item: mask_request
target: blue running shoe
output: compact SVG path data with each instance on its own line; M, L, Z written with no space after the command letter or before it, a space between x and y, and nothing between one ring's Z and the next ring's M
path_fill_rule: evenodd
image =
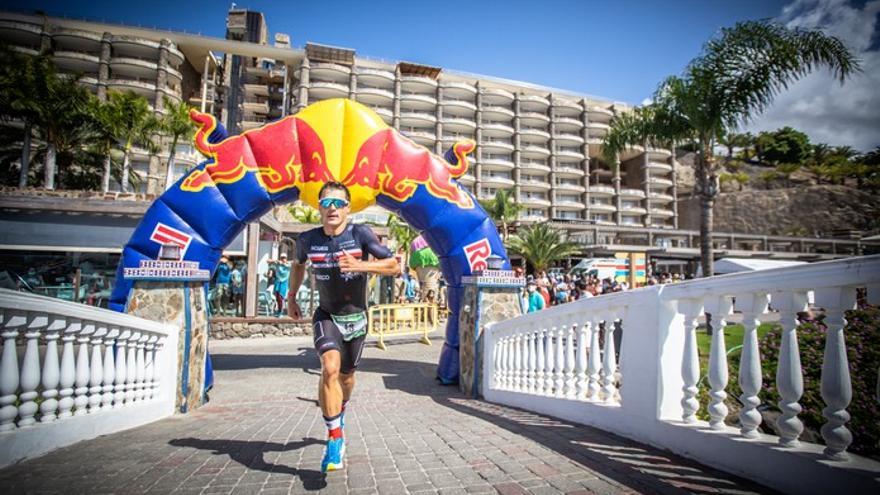
M322 463L321 470L325 473L330 471L341 470L343 467L343 458L345 451L345 445L342 437L335 439L329 439L326 446L325 453Z

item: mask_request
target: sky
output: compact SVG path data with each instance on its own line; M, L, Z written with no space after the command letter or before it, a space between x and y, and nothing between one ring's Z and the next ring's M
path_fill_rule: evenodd
M353 48L358 55L395 61L405 60L460 71L522 81L633 104L645 102L664 78L680 72L718 30L742 20L771 18L795 26L822 28L844 39L862 58L865 71L841 87L822 72L809 76L779 96L772 108L745 128L752 131L776 129L786 124L805 131L815 141L867 150L880 144L880 68L878 22L879 0L688 0L546 1L541 2L460 0L426 1L281 1L242 0L236 6L265 13L271 37L276 32L288 33L295 47L310 42ZM225 16L232 2L206 0L129 2L94 0L87 2L29 0L28 9L58 15L200 33L223 38L225 31ZM21 2L0 1L2 8L20 9Z

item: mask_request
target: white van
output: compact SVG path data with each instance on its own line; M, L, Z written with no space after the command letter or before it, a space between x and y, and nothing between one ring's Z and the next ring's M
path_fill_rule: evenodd
M618 260L614 258L588 258L581 261L571 268L568 274L574 277L586 273L601 280L608 278L615 279L617 272Z

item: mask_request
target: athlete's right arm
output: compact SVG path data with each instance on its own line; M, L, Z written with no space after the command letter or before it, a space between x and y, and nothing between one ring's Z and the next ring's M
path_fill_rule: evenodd
M302 319L302 311L296 300L296 295L305 277L306 265L295 261L293 264L291 279L289 286L289 290L287 299L288 303L288 316L295 319Z

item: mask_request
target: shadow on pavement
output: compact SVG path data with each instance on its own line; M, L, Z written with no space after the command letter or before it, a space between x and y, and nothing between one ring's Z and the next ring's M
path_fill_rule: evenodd
M436 365L419 361L364 357L358 368L358 373L376 373L381 375L387 389L429 397L437 404L486 421L544 446L619 484L640 492L670 492L715 493L727 491L741 493L743 489L764 493L774 493L770 489L709 468L667 452L643 446L635 442L595 428L529 412L515 408L467 398L455 387L441 386L435 379ZM301 346L294 355L214 354L215 370L234 370L260 368L298 368L310 374L319 373L319 363L313 349ZM517 455L517 448L501 446L501 450L507 455Z
M211 450L213 455L227 455L233 460L250 469L276 473L289 474L300 478L306 490L319 490L327 485L324 474L319 471L299 469L281 464L271 464L264 462L263 453L268 452L282 452L296 450L314 444L324 444L322 440L311 438L306 438L301 441L284 444L258 441L223 440L205 440L193 438L172 439L168 444L174 446L196 448L202 450Z

